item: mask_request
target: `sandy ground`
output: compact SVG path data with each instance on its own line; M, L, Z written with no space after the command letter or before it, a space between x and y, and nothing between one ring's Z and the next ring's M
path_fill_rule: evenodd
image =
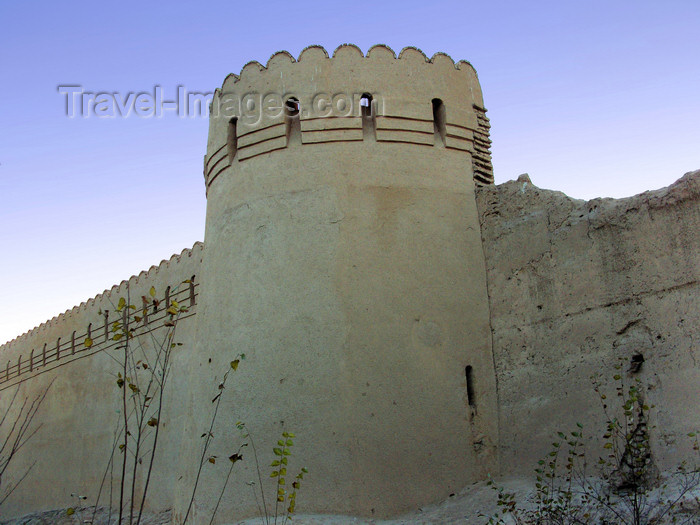
M337 515L311 515L297 514L287 525L418 525L422 524L469 525L484 525L497 510L495 491L482 482L467 487L459 493L438 504L427 506L407 515L392 519L376 519ZM30 515L7 521L0 521L0 525L84 525L89 522L92 515L91 509L78 510L74 515L68 516L64 509ZM677 524L700 525L700 485L688 493L679 504L675 513L669 514L665 520L654 522L654 525L671 524L674 516ZM516 494L516 499L522 508L533 508L534 488L531 484L531 480L516 479L500 480L499 485L507 492ZM163 525L170 524L170 512L166 511L159 514L146 516L141 525ZM224 525L267 525L264 519L259 517L244 520L220 522ZM93 525L104 525L107 521L105 515L100 515ZM650 502L659 497L658 490L650 494ZM672 487L666 491L668 495L673 494L676 489ZM505 524L515 523L506 516ZM613 524L624 523L620 520L607 523ZM299 503L303 508L303 499ZM592 521L590 525L599 525ZM200 525L207 525L207 520Z

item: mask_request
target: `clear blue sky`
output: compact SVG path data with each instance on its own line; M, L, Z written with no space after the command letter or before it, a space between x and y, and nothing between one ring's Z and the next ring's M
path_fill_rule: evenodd
M668 185L685 173L700 167L700 1L689 1L415 2L199 2L5 2L0 5L0 235L3 299L0 309L0 342L8 340L203 238L205 203L202 169L207 130L207 121L166 114L163 118L69 119L64 116L64 98L56 91L59 84L78 84L88 91L130 92L149 91L159 84L168 97L181 84L191 91L211 91L250 60L264 61L277 50L286 49L296 56L308 44L322 44L330 51L343 42L353 42L365 51L375 43L386 43L396 51L413 44L430 56L439 50L473 63L478 71L492 123L493 159L498 184L527 171L536 185L562 191L576 198L621 197Z

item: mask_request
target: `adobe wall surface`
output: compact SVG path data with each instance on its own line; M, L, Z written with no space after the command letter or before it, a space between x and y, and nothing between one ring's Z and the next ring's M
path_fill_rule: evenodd
M474 193L481 98L472 66L439 54L430 61L418 50L406 49L398 57L385 46L375 46L365 56L354 46L345 45L330 55L317 46L304 50L297 61L285 52L272 56L266 69L254 62L227 79L216 97L243 97L248 93L277 93L297 96L301 103L298 132L291 132L283 115L247 125L241 116L236 124L237 150L232 155L230 119L212 117L205 168L208 197L198 343L190 364L193 426L191 447L183 459L197 452L203 415L194 404L213 395L205 379L221 371L238 352L247 353L222 405L221 427L231 429L237 420L245 421L263 455L264 472L272 459L269 449L284 429L297 433L294 461L309 468L302 494L307 512L335 512L376 517L396 514L443 498L468 483L484 477L495 465L497 422L485 275ZM218 520L255 516L259 511L248 481L257 480L254 462L243 462L229 489L239 498L224 500ZM358 111L344 116L312 112L317 93L372 94L374 112L370 123ZM218 479L212 478L203 483L197 508L212 509L217 495ZM183 477L173 520L183 517L195 473ZM434 132L432 99L445 102L445 140ZM465 367L472 366L477 406L469 407ZM223 430L214 445L224 452L233 442ZM274 480L267 478L265 490L274 495Z
M206 241L127 282L136 299L154 286L163 300L163 291L195 276L196 288L183 287L177 299L191 306L177 333L184 346L175 352L149 509L181 523L190 498L215 394L223 398L210 452L223 460L205 464L195 504L195 521L208 520L229 466L226 459L245 440L235 428L243 420L255 440L266 494L274 500L275 480L269 477L270 450L284 429L297 434L289 469L291 476L303 465L310 469L302 490L303 512L375 517L394 516L440 500L489 474L526 475L549 449L554 433L583 423L591 444L602 435L604 419L589 378L598 373L608 389L620 358L627 380L640 379L648 404L654 404L652 441L658 466L667 469L691 453L685 434L700 427L698 346L700 319L700 171L687 175L671 187L627 199L580 201L532 185L527 178L493 187L490 163L488 124L474 68L438 53L431 60L413 47L396 54L385 46L373 46L365 56L356 46L342 45L332 55L313 45L295 59L285 52L275 54L265 67L253 61L226 80L214 99L272 93L300 99L300 115L212 116L204 172L207 195ZM116 347L108 338L114 304L126 291L126 282L0 347L0 403L17 387L22 400L53 382L39 419L44 425L14 466L19 473L36 460L36 468L3 508L3 517L72 506L71 492L94 502L112 444L118 408ZM245 448L219 512L220 523L258 515L258 474L251 448ZM357 102L364 92L373 95L370 116L358 108L340 115L316 106L318 93ZM217 388L231 360L243 352L247 356L223 391ZM639 372L626 372L633 354L645 357ZM434 98L445 103L437 123ZM162 330L164 316L152 329Z
M670 187L619 200L597 199L586 202L569 198L561 193L537 188L526 178L476 190L487 269L494 354L498 384L501 473L530 473L536 462L548 452L555 432L574 430L576 422L583 422L587 437L599 440L604 430L601 406L589 379L595 373L606 379L609 404L615 406L613 375L621 373L629 385L635 376L641 380L648 405L655 404L652 414L654 455L661 468L671 468L690 455L688 432L700 429L700 288L700 171L687 174ZM632 355L643 354L644 363L639 374L628 372ZM614 369L620 357L624 365L621 372Z
M189 306L191 296L189 286L180 283L198 274L202 255L202 244L198 243L193 247L64 313L0 347L0 414L16 390L19 404L26 398L32 399L50 384L47 396L34 422L41 425L38 432L14 458L10 469L3 478L3 488L35 464L26 479L2 506L2 519L42 510L63 509L80 503L70 493L80 494L94 503L110 455L118 418L120 395L116 382L120 356L119 344L111 339L113 332L105 333L105 311L109 310L108 325L120 319L115 307L120 297L125 297L129 286L132 304L141 305L141 296L148 296L151 285L157 289L157 299L162 301L158 314L151 307L148 326L140 323L136 333L146 333L140 340L148 347L151 334L158 338L164 322L165 289L171 287L170 298ZM172 500L173 478L170 469L176 461L183 415L175 401L177 392L182 390L182 374L173 374L165 404L169 409L163 419L162 455L156 465L158 484L154 486L150 506L155 509L169 508ZM199 286L195 286L195 304L178 324L177 340L190 343L197 309L196 300ZM92 343L90 349L84 345L89 326Z

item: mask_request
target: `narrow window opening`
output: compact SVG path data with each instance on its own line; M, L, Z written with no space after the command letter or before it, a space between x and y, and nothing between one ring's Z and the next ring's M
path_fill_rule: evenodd
M432 105L434 129L434 144L444 147L446 143L446 112L445 107L441 99L436 98L432 100Z
M192 275L189 281L189 297L190 307L193 307L195 304L195 287L194 283L195 279L195 275Z
M363 93L360 99L360 103L361 113L362 117L367 117L372 116L372 98L371 94Z
M360 110L362 122L363 136L363 140L369 140L376 141L376 124L373 105L373 98L371 94L367 93L363 93L360 99Z
M285 103L285 126L287 141L287 147L291 144L301 144L300 115L300 105L299 100L295 97L290 97Z
M229 163L232 163L236 155L237 151L237 117L233 117L229 122L228 129L227 141L228 155Z
M475 396L473 374L473 370L472 366L466 366L465 370L467 389L467 399L469 407L474 408L476 407L476 400Z

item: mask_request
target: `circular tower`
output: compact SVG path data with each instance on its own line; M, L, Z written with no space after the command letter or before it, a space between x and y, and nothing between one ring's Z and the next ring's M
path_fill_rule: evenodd
M198 315L198 346L188 356L192 426L187 425L190 447L182 457L198 454L216 386L229 361L242 351L247 356L227 385L211 453L223 456L236 450L235 421L244 421L255 441L265 484L273 449L283 430L297 434L288 473L304 465L309 470L298 498L298 512L390 516L439 500L494 471L498 438L496 386L492 355L487 288L474 185L492 183L487 121L477 76L471 65L439 53L429 59L417 48L405 48L398 56L386 46L375 46L365 55L354 45L342 45L331 56L317 45L305 49L296 60L284 51L272 56L265 67L254 61L227 78L212 100L205 173L208 207ZM232 485L219 512L219 524L259 513L252 491L259 485L250 446L234 469ZM223 478L205 475L196 499L199 509L213 508ZM194 473L191 463L181 483L174 518L183 516ZM263 487L269 504L276 494L273 485Z

